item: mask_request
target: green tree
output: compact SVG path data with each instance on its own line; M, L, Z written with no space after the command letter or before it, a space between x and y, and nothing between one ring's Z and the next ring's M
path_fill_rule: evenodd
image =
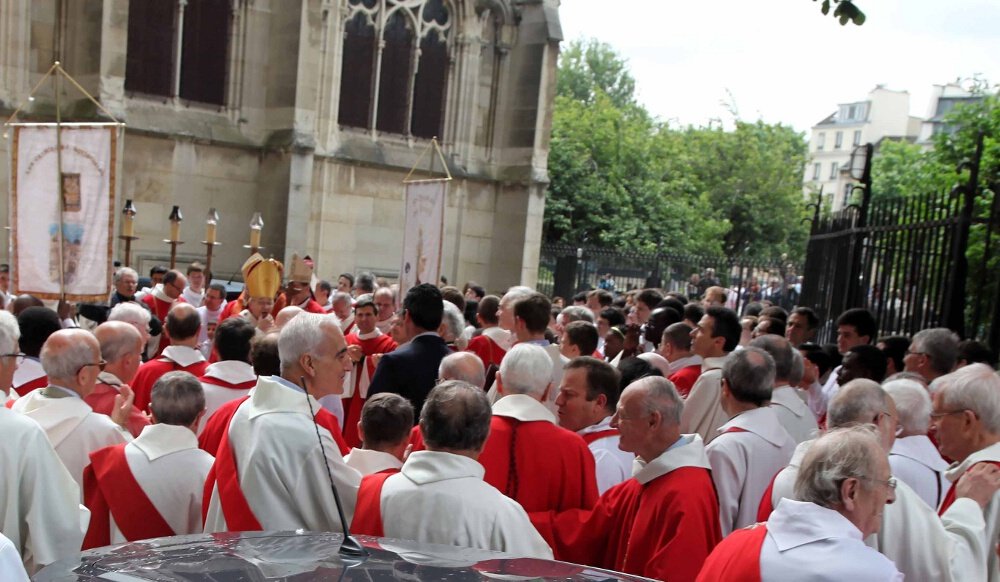
M635 81L628 69L628 64L608 44L599 42L595 39L571 41L561 48L559 73L557 79L557 94L561 95L582 103L593 104L601 93L607 96L616 108L625 108L635 105Z

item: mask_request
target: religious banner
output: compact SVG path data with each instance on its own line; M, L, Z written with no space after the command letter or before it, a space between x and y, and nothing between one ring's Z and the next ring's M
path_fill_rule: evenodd
M437 284L440 274L441 257L444 240L444 212L448 180L422 180L405 184L405 219L402 261L399 286L402 295L413 286L423 283Z
M65 296L67 301L105 301L111 290L116 157L120 126L116 124L61 124L60 147L57 151L56 125L52 124L13 124L13 140L11 150L11 185L10 216L12 248L11 280L14 292L54 300Z

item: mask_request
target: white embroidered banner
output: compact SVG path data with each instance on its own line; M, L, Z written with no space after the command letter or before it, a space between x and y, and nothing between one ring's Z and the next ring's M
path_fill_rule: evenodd
M17 124L13 126L11 203L12 249L11 281L16 293L27 293L43 299L59 299L64 292L68 301L105 301L111 289L116 156L119 126L115 124L63 124L61 135L61 167L57 160L56 129L53 124ZM63 202L60 221L60 196Z
M413 286L423 283L437 284L439 279L442 250L444 241L444 213L448 180L434 180L405 183L405 221L402 260L399 289L402 295Z

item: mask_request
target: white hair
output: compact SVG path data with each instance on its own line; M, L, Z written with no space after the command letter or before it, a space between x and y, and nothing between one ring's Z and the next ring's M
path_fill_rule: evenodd
M444 337L445 341L449 341L453 342L458 341L464 329L464 317L458 307L449 301L443 300L443 316L442 320L446 325L447 331Z
M278 349L282 369L297 364L302 355L319 350L324 340L323 325L338 327L336 319L327 315L306 312L298 315L289 321L279 332Z
M130 275L138 281L138 274L135 270L128 267L122 267L114 272L113 279L113 283L115 284L119 283L122 277L126 275Z
M20 335L19 326L16 317L9 311L4 310L0 312L0 353L7 354L18 352L18 343Z
M813 443L803 459L794 484L795 499L813 503L827 508L835 509L843 505L840 486L848 478L871 477L876 467L876 455L887 455L879 446L876 434L869 426L856 426L852 427L832 429Z
M145 326L149 324L151 318L151 314L148 310L136 303L132 302L123 302L116 305L110 312L108 317L108 321L121 321L137 325Z
M524 394L540 398L552 381L553 371L553 361L545 349L533 344L522 343L514 346L504 357L500 365L499 372L501 376L503 392L507 394Z
M894 401L898 412L901 425L908 434L918 435L927 433L930 420L931 406L931 401L926 389L920 383L907 379L899 379L885 382L882 387Z
M343 292L337 292L333 294L331 300L331 304L343 301L351 302L352 298L350 294Z
M514 303L527 297L533 294L535 292L531 288L523 286L516 286L510 288L503 296L500 301L500 306L505 309L512 308Z
M485 387L485 369L482 361L478 356L471 352L460 351L448 355L441 360L438 374L440 378L448 380L460 380L479 387Z
M1000 434L1000 378L995 371L986 364L976 363L961 368L954 372L935 379L931 385L931 393L941 392L942 402L947 410L970 410L976 413L986 430L995 434Z
M94 347L87 341L71 341L61 352L53 353L47 342L43 345L40 355L40 361L43 369L50 379L64 380L74 378L81 368L89 364L94 364Z

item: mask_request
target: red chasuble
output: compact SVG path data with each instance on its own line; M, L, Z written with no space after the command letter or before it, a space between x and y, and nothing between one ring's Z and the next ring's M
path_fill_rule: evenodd
M384 537L384 531L381 512L381 492L386 479L392 475L398 473L399 469L389 469L363 477L360 485L353 519L349 529L352 534L365 535Z
M204 375L198 378L199 382L223 388L237 390L249 390L256 386L256 379L245 381L247 382L233 383L211 376L204 376Z
M707 556L722 538L717 499L709 470L698 467L680 467L643 485L632 478L607 490L592 510L534 513L530 515L532 522L553 549L556 559L610 569L671 582L694 580Z
M109 545L111 541L110 527L112 516L116 525L128 541L176 535L149 499L145 492L136 480L127 463L124 444L101 449L90 454L91 464L85 468L83 476L83 491L85 504L91 512L89 527L82 546L83 550Z
M215 456L218 450L223 437L227 431L232 418L239 406L249 398L248 395L223 404L208 420L198 438L199 448ZM349 453L350 449L343 438L337 417L320 407L315 415L315 419L318 424L328 430L337 445L342 456Z
M943 515L947 510L956 500L956 487L952 485L941 504L939 511L939 515ZM1000 468L1000 462L990 461L983 461L983 463L991 464ZM971 467L981 463L974 463Z
M471 339L466 347L466 351L473 352L483 361L484 367L488 369L491 365L499 366L506 353L507 352L486 335L480 335Z
M670 376L669 379L674 384L682 398L686 398L691 389L701 374L701 365L693 365L682 368Z
M95 387L94 391L83 399L92 408L94 412L111 416L114 408L115 399L119 393L116 387L104 382L98 382ZM146 416L133 404L127 420L128 428L133 437L138 437L144 427L150 424L150 419Z
M242 299L238 298L228 302L221 312L217 321L221 324L221 322L230 317L238 316L246 307Z
M175 371L186 371L197 377L202 376L209 363L205 361L197 362L186 367L181 366L175 362L162 358L158 358L144 363L140 367L131 385L132 390L135 394L134 406L141 411L148 411L153 386L158 379L168 372Z
M494 415L491 421L491 431L479 460L485 469L485 481L522 505L527 512L592 508L597 499L596 472L593 454L579 435L546 421L534 421L522 422L509 417Z
M300 307L305 311L311 313L321 314L322 315L327 313L320 304L311 298L305 303Z
M361 347L364 357L361 361L354 365L352 377L354 382L352 396L342 399L345 415L344 427L345 427L344 439L350 447L360 447L361 443L356 426L361 416L361 410L366 400L368 384L362 385L362 379L369 383L375 372L375 364L370 356L394 351L398 347L388 334L381 334L377 337L361 340L355 332L346 335L345 339L348 345L357 345ZM367 374L362 373L367 370Z
M761 582L760 559L761 549L767 533L766 524L760 523L734 532L721 542L705 562L701 571L697 578L697 582L710 582L730 580L745 582Z
M152 291L142 297L141 301L148 306L151 311L159 320L165 324L167 316L171 307L174 303L185 303L184 297L179 297L173 302L168 302L157 298ZM170 340L166 333L161 333L158 348L154 357L158 357L167 346L171 345ZM145 411L145 408L140 409Z

